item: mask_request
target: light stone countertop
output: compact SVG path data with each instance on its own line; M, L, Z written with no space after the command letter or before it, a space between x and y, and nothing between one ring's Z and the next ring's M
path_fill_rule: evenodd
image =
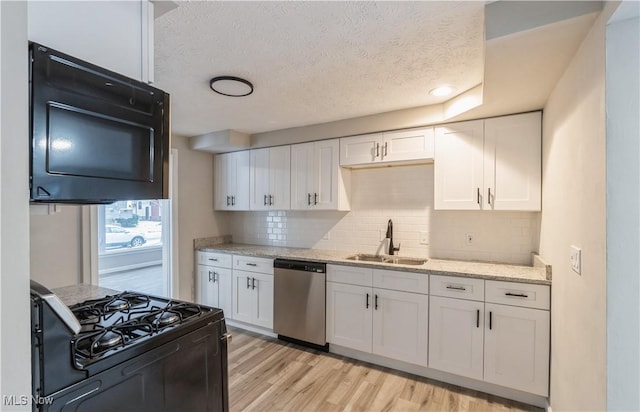
M88 300L101 298L110 295L116 294L121 292L112 289L86 284L80 284L76 285L68 286L51 289L62 301L65 305L70 306Z
M429 259L424 265L407 265L347 260L346 257L351 256L357 252L348 252L312 249L281 247L228 243L209 245L209 246L197 249L203 251L269 258L282 258L352 266L369 267L391 270L395 270L438 275L471 277L492 280L551 285L550 275L551 271L549 266L544 266L535 267L493 263L436 259Z

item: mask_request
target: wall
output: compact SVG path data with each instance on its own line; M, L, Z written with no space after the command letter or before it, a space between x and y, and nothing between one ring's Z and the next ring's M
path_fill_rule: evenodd
M640 167L638 163L640 152L640 120L637 115L640 111L640 19L640 2L626 1L616 12L613 18L622 19L609 24L606 31L606 48L607 166L607 345L607 410L640 410L640 234Z
M605 253L606 223L605 162L604 27L616 4L608 2L553 91L544 109L543 124L543 197L540 242L540 253L553 268L552 305L552 338L550 400L553 410L604 410L606 406L606 280ZM582 276L572 272L569 263L569 245L576 245L582 249Z
M30 346L29 254L28 180L28 103L27 6L25 2L4 2L0 3L0 100L0 326L0 395L15 396L17 403L27 403L21 406L0 404L1 410L30 410L28 397L31 393L30 370Z
M178 297L182 299L192 300L194 296L194 281L195 277L193 239L229 234L228 213L214 213L213 204L213 157L210 153L194 151L189 149L187 138L173 136L171 145L178 150L178 183L177 187L178 211L177 219L179 252L178 261L179 290Z
M352 208L351 212L317 211L238 212L232 213L231 233L235 242L324 249L366 253L385 253L387 243L383 240L389 219L393 219L394 245L401 244L400 255L421 257L465 259L529 264L531 251L537 251L539 227L539 213L525 212L433 211L433 165L415 165L388 168L358 169L352 171ZM466 245L464 236L468 233L473 234L474 240L471 246ZM421 232L426 232L429 245L420 244Z
M47 215L30 214L30 252L31 270L30 274L32 279L50 288L72 285L82 282L82 206L62 205L58 213Z

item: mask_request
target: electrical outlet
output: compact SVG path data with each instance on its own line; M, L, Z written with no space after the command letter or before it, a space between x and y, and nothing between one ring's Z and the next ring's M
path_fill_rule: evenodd
M581 249L576 246L571 245L570 248L570 261L571 269L578 274L581 275Z
M330 240L330 231L327 231L324 235L322 239L325 240Z
M472 246L474 243L474 235L470 233L466 233L468 234L465 234L465 244L468 246Z
M428 245L429 243L429 232L421 231L420 234L420 244L424 245Z

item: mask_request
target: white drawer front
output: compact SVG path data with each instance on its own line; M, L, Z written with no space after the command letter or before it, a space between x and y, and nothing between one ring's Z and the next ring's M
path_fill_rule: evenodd
M248 271L266 274L274 274L273 259L238 255L233 255L233 268Z
M486 281L486 302L539 309L550 310L550 287L546 285L542 285L521 283L498 281Z
M428 275L426 274L410 272L375 269L373 271L373 286L377 288L387 289L401 291L405 291L414 293L429 294L429 282Z
M477 301L484 301L485 295L485 287L484 280L480 279L462 277L431 275L430 278L430 295L456 298Z
M371 287L373 285L372 274L372 269L368 268L351 266L333 265L329 264L327 267L327 276L326 280L333 282Z
M198 260L198 264L212 266L228 268L232 268L232 255L228 254L221 253L209 252L197 251Z

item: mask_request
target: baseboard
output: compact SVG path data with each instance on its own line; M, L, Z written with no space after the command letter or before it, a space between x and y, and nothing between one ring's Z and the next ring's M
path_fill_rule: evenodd
M356 359L373 364L398 370L455 385L528 404L546 409L549 404L547 398L542 396L516 390L473 379L468 378L396 360L332 344L329 347L331 353Z
M260 327L242 322L234 320L229 318L225 318L226 324L230 326L235 327L256 333L275 338L277 338L277 334L276 334L271 330Z

